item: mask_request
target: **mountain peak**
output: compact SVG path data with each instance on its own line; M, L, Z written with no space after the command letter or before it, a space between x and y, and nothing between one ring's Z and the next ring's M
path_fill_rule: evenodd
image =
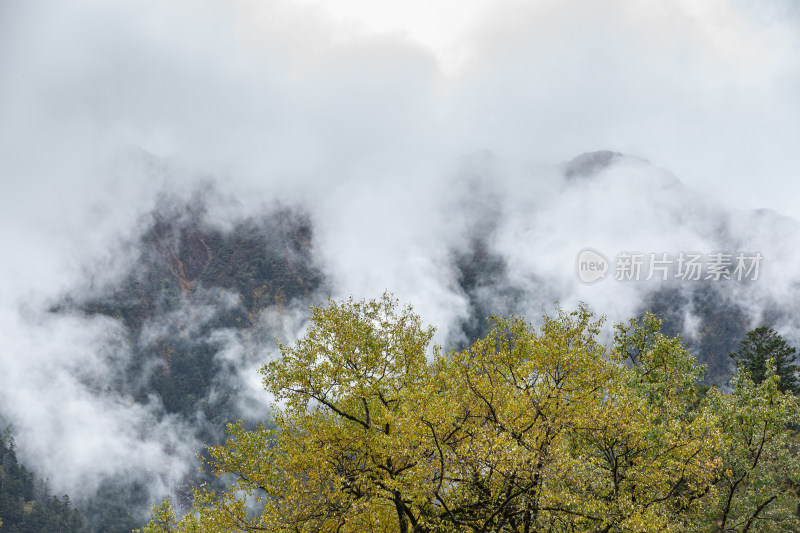
M584 178L595 174L611 166L621 159L626 157L623 153L606 150L599 150L601 151L585 152L575 157L565 164L564 171L565 177L569 180Z

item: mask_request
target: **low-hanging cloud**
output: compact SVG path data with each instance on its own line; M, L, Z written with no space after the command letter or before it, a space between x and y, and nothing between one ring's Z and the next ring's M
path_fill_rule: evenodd
M790 337L800 341L800 332L789 318L797 307L798 222L761 206L798 219L796 176L800 173L800 46L800 15L790 2L717 1L704 3L659 1L471 2L463 24L432 44L426 32L376 29L357 17L338 18L335 8L312 2L270 1L59 2L8 0L0 4L0 128L0 245L4 251L0 274L0 415L13 423L23 456L61 492L95 489L103 478L122 472L149 471L156 493L164 493L192 467L193 452L202 446L189 420L166 414L157 401L134 400L131 386L107 387L123 376L133 342L147 344L172 324L200 323L199 315L181 315L190 308L211 320L217 308L239 305L231 294L214 294L160 316L134 340L119 320L74 312L46 313L65 293L91 299L118 286L139 253L137 242L165 193L189 205L206 200L205 222L223 233L281 201L305 209L313 226L313 252L327 279L324 290L334 296L373 297L388 288L438 328L438 342L463 341L473 314L485 310L539 315L557 301L569 306L583 300L616 321L641 311L654 285L613 283L581 285L573 273L576 253L589 245L605 252L762 251L765 257L763 279L744 287L726 286L724 297L740 306L750 323L771 318ZM295 302L280 311L270 307L246 336L224 326L203 333L202 342L220 347L216 357L235 367L211 390L240 382L239 410L255 417L259 380L249 372L275 348L270 334L290 339L302 326L305 305ZM631 155L568 180L566 162L578 154L603 149ZM682 315L689 336L697 335L696 313L687 304ZM464 264L480 260L487 272L465 272Z

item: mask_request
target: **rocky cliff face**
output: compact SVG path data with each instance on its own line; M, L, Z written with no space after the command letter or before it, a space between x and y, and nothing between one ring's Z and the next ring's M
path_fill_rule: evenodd
M148 225L136 244L139 254L118 284L88 300L73 300L72 306L90 315L103 315L120 321L125 327L132 351L122 383L135 398L145 403L154 391L167 412L216 421L216 426L239 416L229 405L231 392L216 388L213 398L209 396L219 376L225 374L224 362L218 354L227 347L218 339L223 331L240 336L276 333L264 331L261 315L267 308L278 310L296 305L306 306L315 300L324 278L312 255L312 230L308 216L297 209L278 207L260 217L241 220L224 230L215 226L207 217L203 205L173 204L150 213Z

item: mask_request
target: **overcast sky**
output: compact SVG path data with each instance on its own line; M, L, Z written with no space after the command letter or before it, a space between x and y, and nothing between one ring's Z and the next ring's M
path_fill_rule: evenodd
M102 166L128 147L137 147L202 172L226 172L237 180L302 180L340 183L361 172L390 173L395 158L414 159L433 176L442 171L436 165L467 151L486 148L511 159L553 162L593 149L613 149L641 156L677 174L686 184L740 207L770 207L797 217L800 212L794 201L800 167L800 19L795 2L730 0L564 1L505 2L438 0L393 2L286 0L254 1L76 1L4 0L0 6L0 141L4 212L17 214L42 201L43 191L70 192L58 200L88 201L87 189L126 178Z

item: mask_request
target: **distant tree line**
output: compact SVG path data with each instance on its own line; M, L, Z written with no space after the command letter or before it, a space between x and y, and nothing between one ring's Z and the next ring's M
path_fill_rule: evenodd
M0 436L0 533L82 533L90 531L81 513L73 507L67 494L61 497L51 494L46 481L39 479L17 460L14 441L9 427Z

